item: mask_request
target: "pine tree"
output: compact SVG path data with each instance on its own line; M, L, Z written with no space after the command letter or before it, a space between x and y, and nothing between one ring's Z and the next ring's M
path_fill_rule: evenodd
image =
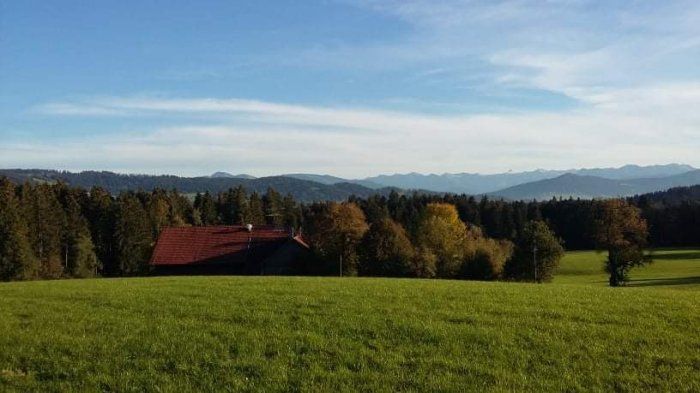
M253 192L250 196L248 205L249 209L248 211L249 213L247 222L244 223L248 224L249 223L255 225L264 225L266 221L265 220L265 214L263 208L263 204L262 200L257 192Z
M220 217L222 224L227 225L231 225L235 223L235 212L236 214L234 203L234 189L230 189L225 192L218 194L216 204L218 217Z
M65 214L56 194L56 190L63 186L59 184L55 186L44 184L33 186L25 184L22 188L21 201L25 219L29 229L29 238L33 253L38 259L40 266L40 275L44 278L60 278L63 274L64 260L62 242L62 230L64 226Z
M69 254L71 258L69 268L70 274L74 277L84 278L96 276L102 267L96 255L94 245L88 233L86 232L81 232L71 247Z
M374 195L367 198L366 201L358 201L363 204L363 210L367 218L367 221L371 224L385 220L390 217L386 202L383 196L378 195Z
M243 225L249 223L249 209L247 193L245 189L241 186L236 187L236 188L228 190L226 194L222 198L224 203L221 206L221 215L224 219L224 223L228 225Z
M94 245L91 238L87 221L83 215L78 201L80 194L72 190L65 189L61 191L61 200L65 213L64 227L62 231L62 241L64 260L64 274L73 277L91 277L96 275L99 268L99 265Z
M287 194L283 200L283 225L290 228L298 228L300 224L302 214L301 209L294 199L291 194Z
M189 200L184 196L178 193L177 190L172 190L167 193L167 202L169 206L168 217L168 226L179 227L191 225L193 223L187 219L192 216L193 207Z
M199 211L199 217L201 221L201 225L214 225L218 224L218 220L216 208L216 204L209 192L205 192L203 195L198 193L195 199L194 204L194 208Z
M284 203L281 195L272 188L269 187L262 200L265 214L265 220L268 225L272 225L276 227L283 227L285 219L284 214Z
M94 248L98 259L102 274L111 275L116 275L118 271L118 267L115 254L116 247L114 243L115 237L114 233L116 222L116 205L111 195L103 189L98 187L93 187L90 191L87 204L86 215Z
M38 275L38 264L32 252L28 238L27 227L20 212L19 202L16 196L14 185L3 177L0 181L0 280L33 279Z
M140 200L133 193L126 193L119 196L117 203L117 213L115 237L119 275L131 275L145 273L148 269L148 262L151 253L153 241L152 232L152 228L149 222L148 215Z

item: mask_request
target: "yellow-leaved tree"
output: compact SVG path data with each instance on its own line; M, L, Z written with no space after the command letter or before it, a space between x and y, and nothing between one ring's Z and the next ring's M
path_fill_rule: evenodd
M429 203L421 214L416 231L416 242L422 250L426 250L432 253L436 258L436 275L443 278L454 277L459 273L465 250L465 243L467 231L466 226L460 219L457 211L454 205L445 203Z

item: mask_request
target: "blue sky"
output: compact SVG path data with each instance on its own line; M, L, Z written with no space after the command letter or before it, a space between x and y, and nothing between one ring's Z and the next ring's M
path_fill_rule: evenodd
M218 170L265 175L294 172L313 172L355 177L397 172L485 172L679 162L700 166L700 3L696 1L587 1L583 0L515 1L340 1L13 1L0 3L0 167L37 167L75 170L96 169L143 173L206 174Z

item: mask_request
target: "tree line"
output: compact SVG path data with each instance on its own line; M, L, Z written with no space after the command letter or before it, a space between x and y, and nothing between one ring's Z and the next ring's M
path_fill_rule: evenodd
M374 209L369 209L370 204L364 203L364 209L356 202L329 202L312 204L304 213L306 237L312 245L316 260L311 273L370 276L440 278L489 280L502 279L543 282L551 280L554 269L564 252L560 241L543 221L529 221L519 236L513 240L489 238L480 228L461 219L454 205L442 202L429 202L417 211L416 220L408 229L393 217L389 210L377 204ZM534 255L530 252L536 244L540 255Z
M696 202L664 203L663 199L633 198L618 201L622 206L608 211L608 215L630 208L634 213L624 214L608 223L620 226L618 221L639 221L635 228L638 238L606 243L601 237L604 212L610 201L558 199L542 202L512 202L460 195L392 194L365 198L350 197L345 203L332 202L300 204L289 195L284 196L270 188L264 193L248 192L241 186L215 194L204 193L186 196L174 190L127 191L115 196L98 186L88 190L62 184L17 184L2 178L0 185L0 278L11 279L137 275L148 273L148 261L159 232L165 226L248 224L299 228L314 248L313 273L489 279L548 280L563 249L611 249L637 247L648 240L655 246L700 245L700 207ZM613 258L624 266L634 253ZM621 278L615 282L624 282L625 269L618 272Z
M156 240L162 228L171 226L230 225L246 223L293 227L299 227L301 220L301 207L289 196L283 196L271 189L263 195L255 193L248 194L242 187L233 188L214 197L207 193L198 195L192 200L174 190L126 191L114 196L98 186L88 190L69 187L63 183L49 184L14 184L6 179L0 179L0 280L25 279L50 279L66 277L121 276L148 274L148 263Z

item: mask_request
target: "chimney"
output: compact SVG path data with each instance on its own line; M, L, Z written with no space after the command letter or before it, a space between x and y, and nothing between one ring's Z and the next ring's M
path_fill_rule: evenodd
M250 224L246 224L246 228L248 232L252 232L253 228L253 225L249 223Z

